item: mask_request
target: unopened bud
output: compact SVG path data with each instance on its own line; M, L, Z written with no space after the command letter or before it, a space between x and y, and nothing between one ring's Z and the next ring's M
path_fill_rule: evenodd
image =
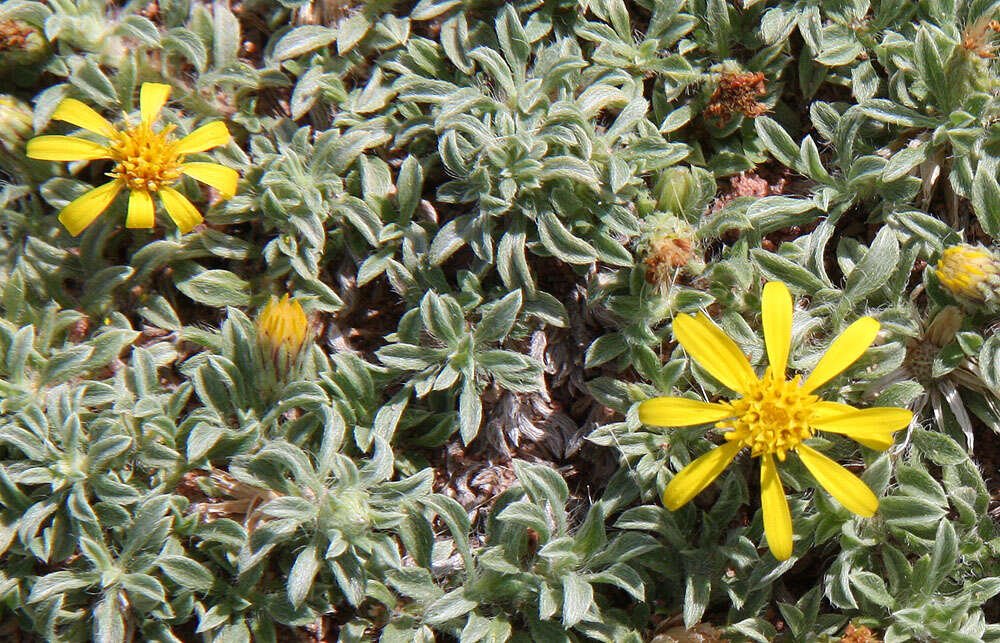
M32 121L32 111L28 105L16 98L6 95L0 95L0 148L12 154L23 151L25 141L33 134Z
M1000 262L990 250L981 246L973 246L966 244L960 244L946 249L937 264L936 275L941 284L957 299L966 303L1000 303Z
M940 347L946 346L953 340L961 329L966 316L959 307L950 305L942 308L928 325L924 335L924 339Z
M276 375L280 378L285 378L298 368L306 346L311 339L310 324L300 303L286 295L280 300L273 297L259 315L256 323L259 342L265 364L273 366Z
M332 515L331 524L335 524L348 540L362 536L369 528L371 524L371 512L367 497L364 493L349 489L338 492L330 498L329 505Z
M682 214L690 195L695 188L695 181L690 168L679 166L674 166L662 172L656 184L655 192L657 199L657 209L677 215Z

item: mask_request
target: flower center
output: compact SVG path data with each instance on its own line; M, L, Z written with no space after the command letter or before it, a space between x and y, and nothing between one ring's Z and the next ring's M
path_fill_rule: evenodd
M776 378L769 368L763 378L753 383L744 397L730 402L735 412L735 418L717 423L717 427L729 429L724 437L729 441L737 440L743 446L751 449L751 455L774 454L783 462L788 451L793 450L804 440L810 437L813 432L809 425L811 406L820 398L804 393L800 387L800 375L789 381Z
M929 342L917 340L908 343L904 364L909 372L918 382L925 383L931 382L933 378L933 364L934 360L941 351L941 347Z
M129 189L155 192L177 180L181 173L180 167L183 157L174 150L175 144L167 138L173 126L165 128L162 132L154 132L147 123L136 127L118 132L118 136L110 144L111 155L116 164L110 175L124 182Z

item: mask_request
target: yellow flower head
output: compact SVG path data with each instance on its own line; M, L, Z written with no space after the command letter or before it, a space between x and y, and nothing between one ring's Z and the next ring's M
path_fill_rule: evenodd
M983 302L995 294L1000 283L1000 261L986 248L960 244L946 249L938 262L936 272L938 279L956 298L976 302Z
M817 481L849 510L864 517L872 516L879 504L871 490L853 474L803 442L817 430L845 435L872 449L885 450L893 443L893 433L907 426L913 417L909 410L894 408L857 409L845 404L822 400L813 392L847 368L865 352L878 333L879 323L868 316L857 320L836 338L803 384L800 375L786 381L786 368L790 350L793 304L790 293L782 282L770 282L764 286L762 301L762 321L769 365L762 377L758 377L737 345L705 316L678 315L673 324L674 334L689 356L717 380L743 397L725 402L711 403L686 398L658 397L641 403L638 417L644 424L680 427L712 422L725 431L726 443L697 458L673 477L662 496L665 507L674 511L688 502L720 475L741 449L748 448L752 457L761 457L761 490L765 532L772 554L781 561L792 554L792 524L788 505L774 460L785 461L789 452L795 452Z
M276 365L281 372L286 372L297 360L310 335L309 323L300 303L286 295L280 301L273 296L257 318L257 331L260 344L266 358Z
M78 235L106 209L123 188L130 192L126 228L150 228L154 226L155 213L152 195L156 194L181 232L188 232L203 219L193 203L172 187L183 174L214 187L225 200L236 193L238 173L233 169L214 163L184 161L185 155L202 152L227 143L232 137L223 122L210 123L177 140L171 137L173 126L154 131L153 124L167 100L170 90L168 85L144 82L139 92L141 121L138 125L117 129L91 108L76 99L63 99L51 118L70 123L107 139L105 144L77 137L49 135L36 137L28 142L26 153L29 158L51 161L69 161L109 159L116 164L109 174L113 180L89 191L67 205L59 215L59 220L73 236Z

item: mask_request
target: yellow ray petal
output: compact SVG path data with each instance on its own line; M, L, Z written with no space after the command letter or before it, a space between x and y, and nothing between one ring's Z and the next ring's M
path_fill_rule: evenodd
M126 228L153 228L155 221L155 211L153 202L151 196L147 191L133 190L130 194L126 224Z
M224 200L231 198L236 194L238 178L238 173L232 169L216 163L190 162L182 164L180 168L183 173L216 189Z
M204 125L198 128L188 135L178 141L175 148L178 154L190 154L204 151L227 143L231 140L231 136L224 122L218 121Z
M142 122L146 124L150 124L156 119L166 102L171 90L171 86L164 84L147 82L142 84L140 91L140 110Z
M847 404L830 401L821 400L814 403L809 407L812 419L821 419L839 415L850 412L854 412L860 410Z
M834 425L834 432L847 436L865 446L874 450L883 451L890 447L894 442L892 431L874 432L855 431L852 425L846 427ZM853 413L861 411L849 405L830 401L819 401L810 406L810 424L813 428L827 418L833 418L848 413Z
M894 438L892 433L872 434L861 435L852 433L843 435L852 439L862 445L870 449L881 452L886 450L894 444Z
M73 161L111 158L108 147L99 143L76 137L55 135L46 135L33 138L27 142L26 155L32 159L52 161Z
M877 321L869 317L863 317L853 323L833 341L814 370L809 376L803 386L804 392L810 393L843 371L861 357L875 339L880 327Z
M717 380L729 388L741 393L746 392L748 382L757 379L747 359L733 340L703 314L699 313L698 317L683 314L676 317L673 323L674 334L690 357L696 361Z
M115 180L88 191L68 204L60 213L58 219L66 228L72 236L77 236L97 218L100 214L104 212L122 188L121 181Z
M161 200L167 212L182 233L187 233L202 221L203 217L191 202L184 196L172 188L164 187L158 191Z
M809 423L815 429L844 435L872 449L882 451L893 445L893 433L904 428L911 422L913 415L910 410L891 407L879 407L864 409L854 409L848 406L829 402L824 402L813 405ZM837 407L844 407L845 411L837 413Z
M113 138L116 133L114 128L108 121L89 106L76 99L66 98L59 105L52 116L53 119L67 122L89 131L108 138Z
M733 410L729 405L711 403L686 398L672 397L657 397L645 401L641 403L638 410L640 422L647 425L677 427L689 426L722 420L733 416Z
M770 366L774 374L783 379L785 375L791 342L793 306L792 299L787 287L781 282L774 281L765 284L762 295L762 321L767 353Z
M767 452L761 456L761 497L765 535L772 554L777 559L782 561L787 559L791 556L793 548L793 532L789 506L772 455Z
M826 405L830 403L812 405L813 412L810 417L810 425L820 430L836 432L847 430L881 432L885 431L893 432L903 429L909 424L913 416L912 412L907 409L892 407L876 407L864 409L855 409L846 405L836 405L849 409L844 412L836 414L825 412ZM816 407L820 409L817 413Z
M864 517L871 517L878 508L878 500L869 487L856 476L828 457L804 444L799 444L797 451L802 461L819 483L846 508L854 513Z
M663 503L671 511L677 510L688 502L720 475L733 459L741 447L738 442L728 442L715 448L696 459L676 474L668 484L663 494Z

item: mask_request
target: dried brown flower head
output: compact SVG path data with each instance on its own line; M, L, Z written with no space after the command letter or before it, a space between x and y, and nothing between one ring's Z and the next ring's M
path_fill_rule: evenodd
M140 14L151 20L159 19L160 13L160 9L158 4L155 0L147 4L143 9L139 11Z
M677 269L685 267L694 256L694 245L691 239L668 236L653 240L650 244L649 250L644 261L646 269L645 277L648 284L657 284L669 280Z
M15 20L0 20L0 51L24 49L28 42L28 39L35 30L34 28L22 22Z
M1000 20L989 19L989 15L985 15L963 31L962 36L962 46L969 52L982 58L995 58L995 46L991 32L1000 32Z
M694 228L683 220L668 213L655 213L644 220L644 231L637 248L642 259L647 283L658 286L662 295L681 272L691 275L700 274L704 269L703 255Z
M708 116L715 118L720 126L730 120L734 114L739 113L748 118L754 118L763 114L767 111L767 107L756 100L766 94L766 76L760 72L723 72L720 77L716 88L704 113Z
M842 637L839 643L882 643L881 639L878 639L870 629L864 626L856 627L850 622L846 628Z

